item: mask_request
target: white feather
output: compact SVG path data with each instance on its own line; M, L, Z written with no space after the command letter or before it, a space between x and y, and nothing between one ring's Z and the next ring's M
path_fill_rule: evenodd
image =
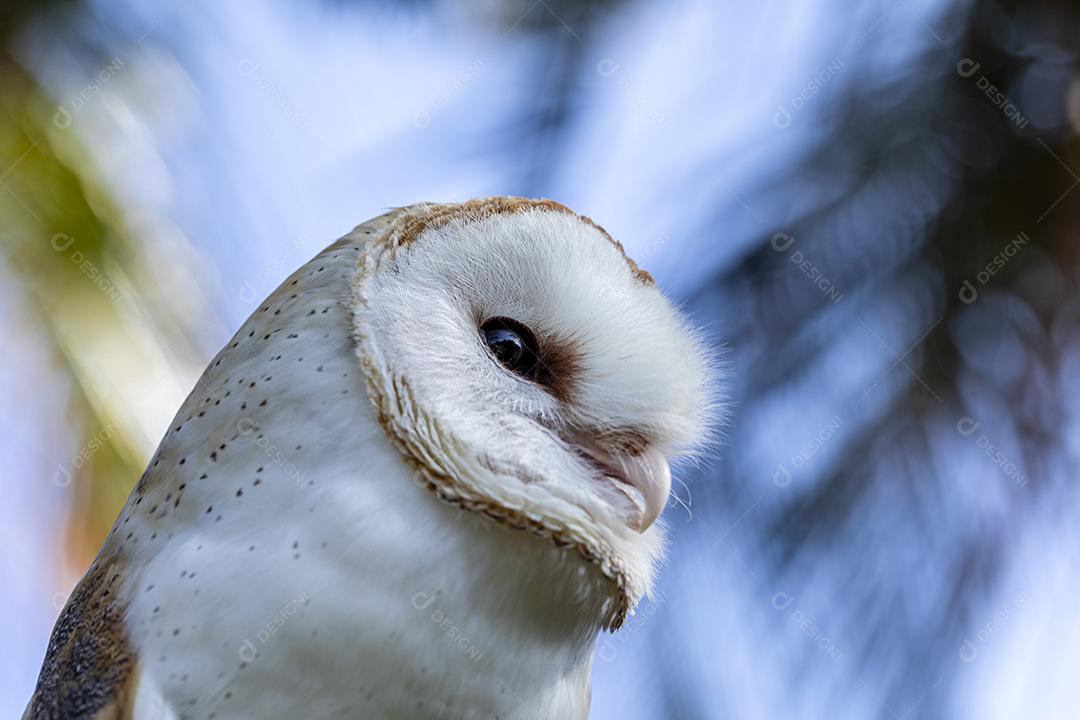
M263 304L210 366L185 404L120 519L111 542L138 570L127 588L128 628L148 690L146 704L157 698L182 717L585 718L595 638L610 614L616 591L607 562L620 567L632 602L650 587L663 542L659 528L635 533L610 487L596 480L560 434L561 427L638 428L667 453L695 444L710 416L709 374L698 339L656 288L635 279L620 251L592 226L569 214L536 209L433 228L386 256L376 245L401 212L370 221L303 267ZM582 361L572 400L564 403L497 366L477 338L476 317L506 315L574 342ZM465 490L569 531L576 541L602 549L598 562L439 499L421 483L379 421L370 393L380 382L379 393L410 393L412 405L393 412L423 457L426 471L452 473ZM402 211L411 218L424 215L423 205Z

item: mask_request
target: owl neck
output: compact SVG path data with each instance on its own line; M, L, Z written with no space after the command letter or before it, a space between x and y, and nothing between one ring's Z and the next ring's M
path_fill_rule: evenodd
M579 556L522 531L500 527L487 519L434 502L433 514L447 515L443 551L430 561L429 570L421 574L429 584L419 587L407 579L401 589L409 593L408 631L427 652L437 654L449 682L457 686L460 696L456 706L490 708L486 717L521 718L583 718L588 715L593 655L606 595L610 593L609 582Z
M259 475L267 478L248 501L230 512L231 523L210 521L162 532L173 549L161 563L150 558L134 593L128 621L141 658L166 658L147 670L179 708L197 687L198 710L223 717L240 706L253 717L329 717L344 711L364 717L460 718L585 718L588 711L592 657L612 587L593 564L528 532L503 527L481 515L448 505L416 482L410 469L376 427L357 431L333 453L315 453L300 485L267 464ZM221 498L198 497L199 508L220 504ZM177 581L177 568L198 571ZM178 635L154 630L182 628Z
M561 548L523 531L503 527L482 516L452 507L412 481L398 499L401 522L426 540L412 545L397 574L387 574L395 604L408 598L398 631L407 656L426 659L413 667L412 683L441 672L444 686L458 688L446 707L483 707L476 717L531 718L535 717L586 718L588 710L592 662L597 637L611 590L609 581L573 551ZM385 535L370 540L372 553L381 552L379 543L394 543Z
M382 701L373 717L457 717L463 707L468 718L587 718L595 642L611 592L610 582L577 554L523 531L503 527L480 515L448 505L415 482L406 466L400 464L371 489L386 493L377 517L371 517L350 541L358 546L337 578L344 590L331 596L346 601L340 612L350 618L346 634L354 638L350 652L358 665L379 675ZM416 708L418 686L439 688L437 696L424 699L426 714ZM346 508L355 488L345 491L340 507ZM342 519L339 527L356 527Z

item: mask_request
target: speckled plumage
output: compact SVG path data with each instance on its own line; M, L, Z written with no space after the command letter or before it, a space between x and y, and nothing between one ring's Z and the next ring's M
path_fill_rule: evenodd
M696 340L646 276L598 226L549 201L496 198L453 206L421 205L397 210L363 224L292 275L256 311L210 365L177 415L91 569L58 622L28 718L391 718L585 717L595 634L603 627L616 627L649 586L663 538L659 528L632 528L638 505L571 451L581 436L627 453L652 444L669 452L696 441L709 414L708 371ZM476 338L473 314L539 313L528 292L565 296L549 302L553 319L532 318L546 345L570 356L549 389L524 386L492 361ZM615 326L603 341L589 338L592 313ZM596 353L629 335L613 366ZM501 282L506 272L526 273L525 290ZM660 384L666 362L682 375L670 388ZM542 268L565 262L582 266L582 276ZM496 252L497 277L481 268L483 253ZM611 290L586 299L593 281L612 283Z

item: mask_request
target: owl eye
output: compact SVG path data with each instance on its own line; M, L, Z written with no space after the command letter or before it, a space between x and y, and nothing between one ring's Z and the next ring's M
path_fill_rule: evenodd
M535 336L526 326L512 319L503 317L495 317L487 320L480 326L481 337L495 358L507 369L524 377L533 379L539 364L538 350Z

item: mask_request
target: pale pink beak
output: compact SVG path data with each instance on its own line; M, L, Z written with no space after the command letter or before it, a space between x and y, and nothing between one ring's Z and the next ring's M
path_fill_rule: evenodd
M667 460L660 452L653 448L647 448L638 455L618 455L609 459L608 464L619 471L613 479L618 483L624 482L639 492L643 501L642 513L635 529L642 533L654 523L667 503L671 487L671 474Z
M583 457L589 461L597 471L613 483L630 501L638 511L637 517L628 521L628 525L639 532L645 532L657 519L666 505L671 490L671 475L668 463L664 455L656 449L644 443L637 443L635 447L627 447L625 442L619 450L599 444L587 437L579 436L573 444Z

